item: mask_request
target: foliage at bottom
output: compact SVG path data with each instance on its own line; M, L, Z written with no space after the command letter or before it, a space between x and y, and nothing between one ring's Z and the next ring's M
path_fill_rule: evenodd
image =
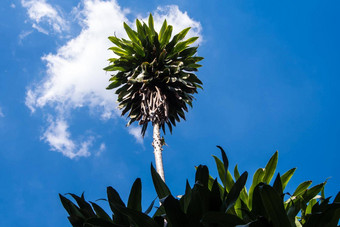
M85 201L84 194L80 196L69 193L76 203L59 194L62 204L68 213L68 218L72 226L79 227L202 227L282 227L336 227L340 218L340 191L330 203L331 197L325 198L324 191L325 182L311 187L312 181L301 182L293 193L284 192L287 184L295 172L296 168L291 169L281 175L277 174L272 184L270 184L276 170L278 159L278 152L274 153L264 168L259 168L254 174L251 187L247 190L245 186L248 177L248 173L239 174L237 164L234 169L234 178L228 169L229 163L224 150L218 146L221 151L222 160L214 156L219 176L219 181L211 176L207 166L201 165L196 168L195 183L192 188L187 180L184 195L174 197L168 188L151 164L151 173L155 189L161 205L157 207L154 200L147 209L143 212L141 203L142 191L141 179L137 178L131 189L127 204L124 203L115 189L111 187L107 188L107 201L112 211L112 215L107 214L97 203ZM149 215L153 208L157 208L153 215Z

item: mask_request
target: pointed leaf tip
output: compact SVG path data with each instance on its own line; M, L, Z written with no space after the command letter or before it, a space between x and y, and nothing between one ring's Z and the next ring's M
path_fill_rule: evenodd
M171 194L170 190L169 189L165 183L155 169L151 162L151 170L152 178L156 192L160 200Z
M222 147L217 145L217 146L221 151L222 158L224 166L226 171L228 170L229 162L225 152L223 148Z

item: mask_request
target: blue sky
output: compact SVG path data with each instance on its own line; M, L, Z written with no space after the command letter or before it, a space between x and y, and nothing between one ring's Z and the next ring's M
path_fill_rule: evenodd
M131 23L137 18L144 19L153 11L157 25L165 18L178 30L190 26L194 29L189 35L200 35L198 55L205 57L198 75L205 85L187 116L187 121L179 123L172 135L166 134L167 146L164 151L164 160L166 180L174 194L180 194L184 191L185 179L194 180L194 165L205 164L209 166L213 177L217 175L211 155L220 155L216 145L220 145L225 148L232 167L237 163L241 171L247 171L252 175L258 167L263 167L274 152L279 151L278 172L283 173L294 166L298 168L286 190L292 192L301 181L310 180L317 184L330 177L326 186L326 196L335 195L339 190L340 174L337 167L339 158L340 113L339 100L340 21L339 17L340 3L336 1L297 1L259 3L255 1L194 1L138 1L134 0L116 1L87 0L83 1L49 0L5 0L0 3L1 52L0 71L0 141L0 223L4 226L68 226L67 216L58 199L58 193L70 192L80 194L84 191L87 198L92 201L105 197L106 186L112 186L118 190L125 201L133 181L138 177L142 178L144 209L155 196L150 175L150 164L153 160L151 130L142 140L136 125L126 129L126 119L119 116L113 92L105 90L110 76L101 69L108 65L106 59L113 56L107 49L110 45L106 38L110 35L125 36L122 25L123 21Z

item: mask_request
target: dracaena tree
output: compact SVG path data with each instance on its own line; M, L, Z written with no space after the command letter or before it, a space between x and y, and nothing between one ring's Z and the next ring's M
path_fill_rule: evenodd
M186 28L172 37L173 28L165 19L159 33L155 31L153 18L150 13L147 24L136 19L136 24L137 32L124 23L124 27L129 38L129 40L112 36L108 38L115 46L108 48L119 57L109 59L110 65L103 70L113 72L108 89L115 89L115 92L118 96L119 107L122 111L122 115L126 115L129 120L127 126L136 121L142 126L141 133L144 137L148 124L152 122L153 130L153 144L157 171L164 181L164 174L162 158L162 145L164 144L160 136L160 128L165 134L165 127L167 126L172 134L172 129L181 118L185 120L185 114L188 110L188 106L192 107L193 96L201 86L202 82L198 79L195 73L201 65L196 64L204 58L196 56L197 47L190 46L199 38L197 37L185 38L190 28Z

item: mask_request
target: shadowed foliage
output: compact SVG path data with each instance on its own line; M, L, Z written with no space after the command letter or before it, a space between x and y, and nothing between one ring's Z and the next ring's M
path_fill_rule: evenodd
M139 227L232 227L236 226L241 227L266 227L310 227L314 226L331 227L337 226L340 216L340 194L339 192L330 204L330 197L324 198L324 187L326 182L310 187L312 181L306 181L300 184L292 194L283 192L287 184L295 172L295 167L282 175L277 174L271 186L270 184L275 172L278 159L278 151L271 157L265 168L261 168L255 172L249 192L245 186L249 173L239 174L237 164L234 169L234 178L228 169L229 164L226 154L220 146L222 161L214 155L220 180L211 177L207 166L200 165L196 168L195 183L192 188L186 181L185 191L183 195L175 197L151 164L151 173L156 192L161 203L152 216L148 216L154 206L155 200L151 202L150 206L143 212L141 204L141 181L138 177L131 189L127 205L122 200L116 190L111 187L107 188L107 200L113 213L112 217L95 203L85 201L84 194L80 197L73 194L68 194L76 200L77 205L65 197L60 195L61 202L69 215L69 221L74 226L82 226L93 227L97 226L106 227L130 226Z

